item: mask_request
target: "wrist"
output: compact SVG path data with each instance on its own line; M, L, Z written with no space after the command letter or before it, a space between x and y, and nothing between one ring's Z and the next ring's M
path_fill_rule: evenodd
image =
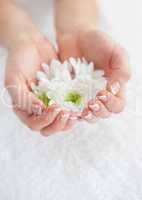
M1 8L0 9L0 22L1 26L0 33L0 41L6 48L10 49L19 44L25 42L31 41L38 40L41 36L40 32L39 32L37 27L35 26L30 18L27 14L27 13L23 11L23 10L13 3L9 2L10 3L3 3ZM7 14L8 12L8 16Z
M80 0L72 2L72 1L63 0L59 0L56 4L56 16L55 18L56 22L56 26L57 34L60 33L62 34L75 33L75 34L82 31L91 30L96 28L97 15L96 0Z

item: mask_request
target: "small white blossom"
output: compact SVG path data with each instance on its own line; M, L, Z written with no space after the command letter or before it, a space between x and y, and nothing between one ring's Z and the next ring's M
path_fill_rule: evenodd
M42 66L43 71L38 71L37 74L38 85L33 85L32 89L33 91L38 97L43 98L42 95L43 93L45 98L46 94L49 100L50 99L49 105L50 104L54 102L58 103L60 105L65 108L71 109L73 111L82 111L85 107L87 105L88 101L95 97L98 91L105 89L106 87L107 82L105 77L104 76L104 71L102 70L95 70L93 62L88 63L85 58L80 59L80 58L74 59L76 58L69 58L71 59L67 60L63 63L62 63L58 60L52 60L51 64L49 65L43 63Z

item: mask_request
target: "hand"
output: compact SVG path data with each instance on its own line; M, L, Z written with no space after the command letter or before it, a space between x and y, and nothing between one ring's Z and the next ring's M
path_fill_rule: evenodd
M125 103L125 93L124 91L126 83L130 77L130 72L128 58L126 52L120 45L116 43L106 34L95 30L85 32L87 31L81 31L77 33L76 32L72 33L72 32L61 34L58 35L59 53L61 60L66 59L70 57L85 57L89 61L93 61L95 65L95 68L105 70L105 75L108 81L107 88L104 90L99 92L96 97L88 102L88 106L83 110L82 117L88 121L94 121L94 118L101 118L108 117L112 113L117 113L122 111L124 107Z
M36 81L35 79L36 73L41 67L41 62L47 62L47 63L51 61L51 59L56 58L56 54L54 49L48 41L48 40L42 37L37 41L30 41L18 42L14 47L9 50L9 54L7 63L6 72L5 84L12 98L13 108L15 112L22 121L30 128L35 131L40 131L44 135L48 135L62 130L66 130L72 127L76 121L76 117L71 113L67 111L63 111L58 105L53 105L47 108L45 108L44 104L32 93L30 87L32 83Z

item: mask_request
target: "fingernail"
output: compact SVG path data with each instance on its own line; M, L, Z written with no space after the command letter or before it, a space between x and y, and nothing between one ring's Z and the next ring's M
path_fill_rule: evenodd
M63 115L62 113L62 118L66 119L69 118L70 114L68 113L64 113Z
M54 106L50 107L50 106L45 109L45 112L48 113L50 109L50 112L52 110L54 112L59 113L62 109L59 107L56 106L58 105Z
M91 112L89 113L85 116L83 117L87 120L91 120L93 117L93 116Z
M53 108L59 107L60 106L55 103L54 103L49 106Z
M71 112L71 110L66 108L65 107L64 112Z
M79 118L76 116L72 116L71 115L70 120L77 120Z
M89 123L93 123L92 124L97 122L97 121L100 119L94 116L93 119L90 120Z
M55 108L55 112L60 112L62 110L59 106L58 108Z
M39 105L35 105L32 109L33 114L37 115L41 115L42 113L42 109Z
M90 105L90 108L95 112L101 111L99 110L101 109L99 104L98 103L94 103L96 104Z
M99 101L100 100L107 101L108 99L107 95L101 95L103 96L98 96Z
M97 96L98 99L104 101L102 102L107 102L110 98L111 97L111 93L106 93L108 94L104 95Z
M42 107L43 105L43 103L41 102L37 102L37 104L35 105Z
M118 82L116 82L111 85L111 90L112 94L116 95L119 91L120 89L120 83Z

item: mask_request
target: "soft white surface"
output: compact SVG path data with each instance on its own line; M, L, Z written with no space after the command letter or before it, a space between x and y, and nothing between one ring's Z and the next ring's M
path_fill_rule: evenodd
M113 116L109 119L101 121L94 126L85 124L81 124L70 133L54 135L53 137L45 138L29 130L23 126L12 112L1 103L0 108L0 200L82 200L138 200L142 199L142 121L141 107L142 93L141 67L142 27L141 0L130 1L128 0L100 0L101 12L101 20L102 28L114 36L119 41L127 47L131 57L131 62L133 69L133 77L129 84L127 93L128 101L125 111L121 114ZM47 21L41 20L42 9L44 9L43 15L45 16L47 3L43 4L39 7L41 1L34 1L34 8L31 9L33 16L37 12L35 19L42 26L44 32L48 32L49 36L53 39L51 29L53 29L50 23L51 17ZM0 88L3 88L4 67L5 59L5 53L1 50L0 55L1 70L0 77Z

